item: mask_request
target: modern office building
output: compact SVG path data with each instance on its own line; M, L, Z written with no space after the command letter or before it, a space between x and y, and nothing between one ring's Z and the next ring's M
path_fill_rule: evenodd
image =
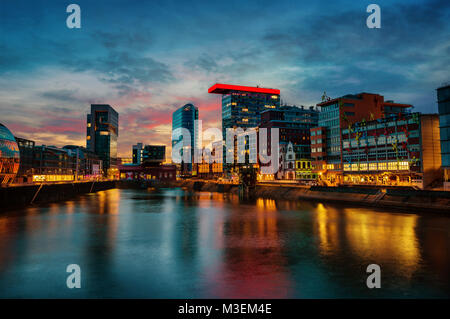
M236 135L233 141L229 141L233 146L233 150L226 149L227 139L227 129L235 129L240 128L244 130L251 128L257 128L261 122L261 113L266 110L279 108L280 104L280 90L276 89L222 84L217 83L209 88L208 93L217 94L222 94L222 136L225 143L225 148L223 166L224 172L229 174L237 170L244 163L237 163L239 156L245 156L253 154L250 148L254 148L256 155L257 140L251 135L245 136L245 151L240 151L246 154L237 154L238 150L237 139ZM226 160L227 154L234 151L234 162L229 164ZM249 158L251 163L254 160Z
M198 108L191 104L187 104L173 112L172 119L172 133L176 130L181 128L185 129L189 132L190 138L189 140L184 137L186 136L180 136L176 138L172 134L172 152L176 146L181 147L180 158L187 152L190 154L190 163L178 163L179 170L183 171L183 174L191 174L193 166L192 164L194 161L194 153L197 148L197 150L201 149L197 122L199 114ZM175 157L172 155L172 159Z
M450 85L448 84L437 89L437 95L438 107L440 126L441 150L442 158L442 165L444 176L444 189L450 189Z
M4 186L12 182L16 176L19 169L20 161L20 152L19 147L13 135L8 128L0 123L0 186Z
M253 128L258 127L261 121L261 114L264 110L271 109L277 109L280 105L280 90L267 88L242 86L235 85L221 84L218 83L209 88L208 93L218 94L222 94L222 121L223 139L226 140L226 128Z
M320 110L318 127L311 130L311 135L320 131L321 135L321 143L315 146L316 152L311 152L314 157L313 162L314 173L318 173L321 179L328 184L334 185L343 183L342 141L341 130L350 127L355 123L359 122L363 123L369 121L388 117L396 115L409 113L412 105L396 103L392 101L384 101L383 95L368 93L359 93L361 94L347 95L333 99L328 99L316 105L322 108ZM317 148L321 148L321 152L317 152Z
M109 170L113 170L117 168L117 143L119 132L119 115L110 105L104 104L91 104L91 113L87 115L87 148L97 154L102 161L105 175Z
M33 171L34 173L33 167L34 151L35 143L34 141L18 137L14 137L17 143L20 151L20 163L19 170L16 176L15 182L20 183L25 183L32 182Z
M343 150L343 183L354 185L414 186L422 189L435 186L434 183L441 181L441 156L439 138L439 120L437 114L430 114L411 113L392 116L366 122L356 122L353 128L346 128L342 130Z

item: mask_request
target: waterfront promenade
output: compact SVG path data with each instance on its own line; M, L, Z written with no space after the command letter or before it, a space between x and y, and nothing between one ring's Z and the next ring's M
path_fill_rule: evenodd
M424 213L436 212L450 214L450 192L442 191L417 190L405 188L385 188L351 187L330 187L299 185L288 183L257 183L255 187L251 189L248 195L254 197L288 200L305 200L323 202L332 202L355 206L366 206ZM83 194L115 188L146 188L150 187L163 188L181 188L193 191L204 192L213 192L239 194L239 185L220 181L192 179L172 182L112 181L73 183L43 184L30 185L0 188L0 206L5 209L25 207L30 205L67 200Z

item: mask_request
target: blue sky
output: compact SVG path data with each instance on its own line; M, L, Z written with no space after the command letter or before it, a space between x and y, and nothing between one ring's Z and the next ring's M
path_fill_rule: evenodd
M0 122L6 125L17 135L49 145L85 144L85 116L91 102L110 103L120 114L119 152L121 156L130 156L132 144L137 142L170 144L171 111L191 101L198 106L205 127L220 127L220 96L207 94L207 88L216 82L279 88L285 102L298 105L316 105L324 90L331 98L351 93L368 92L383 94L386 99L413 104L416 110L427 113L437 112L435 88L450 80L450 3L446 1L276 1L117 1L39 1L1 0L0 8ZM82 29L66 28L66 8L71 2L81 6ZM367 29L366 24L366 6L374 2L381 6L381 29Z

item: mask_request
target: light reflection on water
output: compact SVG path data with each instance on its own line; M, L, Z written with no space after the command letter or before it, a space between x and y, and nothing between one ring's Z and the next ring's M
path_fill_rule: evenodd
M0 297L60 297L64 298L117 297L168 298L211 297L283 298L388 297L449 297L450 242L449 238L450 218L442 216L393 213L362 208L349 208L316 203L262 199L243 201L231 194L207 193L192 193L179 189L153 190L124 190L114 189L80 197L75 200L4 213L0 217ZM380 264L382 272L382 289L371 290L366 287L366 266L372 263ZM79 264L82 270L82 288L71 290L66 287L66 266L73 263Z

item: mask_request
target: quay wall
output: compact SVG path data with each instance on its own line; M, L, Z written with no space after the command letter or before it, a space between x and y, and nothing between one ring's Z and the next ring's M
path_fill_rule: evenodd
M438 191L428 191L408 189L387 189L384 191L372 188L344 187L327 187L291 185L258 184L251 192L250 196L275 199L290 200L304 200L340 203L355 206L365 206L383 208L390 208L407 212L415 212L428 213L426 212L450 213L450 192ZM239 193L238 185L220 184L214 181L182 181L176 183L176 186L198 191Z
M28 206L32 204L37 204L67 200L82 194L115 188L115 181L104 181L100 182L87 182L67 183L49 184L35 185L31 185L7 187L0 188L0 212L9 209L20 208Z

